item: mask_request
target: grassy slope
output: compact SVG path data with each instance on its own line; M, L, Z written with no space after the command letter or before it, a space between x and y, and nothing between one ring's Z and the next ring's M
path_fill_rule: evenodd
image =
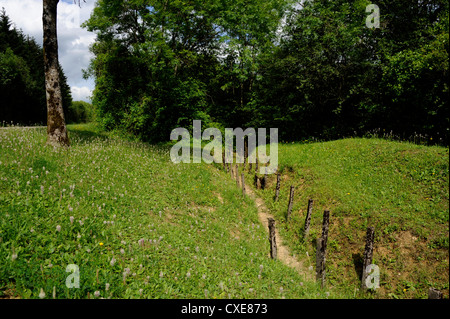
M291 247L302 256L315 256L315 238L320 236L323 210L328 209L332 212L328 246L328 283L335 289L351 295L360 284L361 261L364 248L365 233L367 226L375 226L375 247L373 263L380 267L381 279L381 288L376 291L375 297L421 298L427 296L428 287L433 286L443 290L448 299L449 269L449 148L419 146L407 143L392 142L378 139L347 139L323 143L279 145L279 167L282 174L281 194L278 202L274 203L272 198L275 191L275 175L270 176L267 189L259 192L279 221L281 232L288 240ZM315 200L310 236L304 241L302 231L309 197ZM288 225L284 221L288 205L289 185L296 185L296 190L292 220ZM314 258L310 258L310 263L314 264Z
M50 299L54 288L57 298L90 298L98 291L101 297L130 298L324 298L326 292L307 282L298 274L278 261L272 261L267 257L269 248L265 229L260 228L254 203L241 197L241 192L227 174L207 164L172 164L168 149L150 146L95 132L91 126L69 126L72 145L68 150L53 150L45 145L45 128L33 129L4 129L0 131L0 294L18 296L24 298L38 298L41 287ZM65 271L68 264L78 264L80 275L80 288L68 289L65 284L69 273Z

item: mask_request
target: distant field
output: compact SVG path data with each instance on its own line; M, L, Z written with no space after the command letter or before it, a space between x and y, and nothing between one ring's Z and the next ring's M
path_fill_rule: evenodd
M448 299L449 273L449 148L432 147L375 139L350 138L331 142L311 143L279 144L279 168L282 175L281 190L279 201L274 203L276 176L269 176L267 189L258 191L279 221L280 230L293 250L314 266L315 239L320 237L323 211L327 208L331 213L331 222L328 241L327 274L329 289L357 295L356 289L360 284L361 265L367 226L375 226L374 264L380 266L380 287L372 296L384 298L426 298L429 286L441 289ZM315 200L310 236L304 241L302 232L309 198ZM295 185L295 198L291 222L286 224L285 219L290 185Z
M266 234L258 219L255 204L248 197L244 200L234 181L224 172L211 165L201 164L173 164L170 160L168 148L148 145L101 133L90 125L68 125L72 146L67 150L55 150L45 145L46 135L44 127L35 129L5 128L0 133L0 297L45 298L114 298L330 298L342 296L317 288L316 284L305 281L304 277L280 262L268 259L269 247ZM79 266L79 288L67 288L66 281L73 271L65 272L69 263ZM69 277L69 285L76 283L74 277Z

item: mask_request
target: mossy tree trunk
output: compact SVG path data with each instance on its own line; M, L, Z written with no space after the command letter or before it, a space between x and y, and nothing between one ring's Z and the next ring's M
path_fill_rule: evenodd
M43 0L43 40L44 60L45 80L47 107L47 143L54 146L70 146L63 110L59 71L58 54L57 29L57 5L60 0Z

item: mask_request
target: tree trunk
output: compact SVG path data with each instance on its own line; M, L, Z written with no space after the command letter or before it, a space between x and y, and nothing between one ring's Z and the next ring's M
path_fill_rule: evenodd
M60 0L43 0L43 40L44 60L45 80L47 107L47 143L53 146L70 146L65 120L62 103L62 96L60 84L58 56L57 27L57 5Z

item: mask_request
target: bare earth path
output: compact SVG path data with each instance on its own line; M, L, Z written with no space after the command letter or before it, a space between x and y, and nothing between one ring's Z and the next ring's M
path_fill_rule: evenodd
M314 280L313 271L309 270L305 265L294 256L292 256L287 246L283 245L283 241L279 234L278 230L276 229L277 256L279 260L288 266L295 269L299 273L303 275L306 280ZM258 211L258 216L268 235L268 218L274 218L268 211L263 200L255 194L253 190L249 187L245 187L246 194L255 201Z

